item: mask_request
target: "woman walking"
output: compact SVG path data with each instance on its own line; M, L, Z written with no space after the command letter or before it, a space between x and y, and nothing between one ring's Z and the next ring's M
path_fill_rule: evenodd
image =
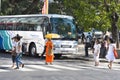
M16 65L17 67L13 69L19 69L19 63L23 69L24 65L21 60L22 54L22 44L20 40L22 37L17 34L14 38L16 42L15 48L16 52Z
M104 58L105 58L105 57L107 53L109 42L109 37L107 36L106 35L101 44L101 57Z
M47 38L46 47L46 64L50 63L51 65L54 59L53 48L53 44L51 40L51 38L49 38L45 37Z
M16 55L16 51L15 46L16 43L13 37L12 39L12 49L11 53L12 59L12 64L11 68L14 68L15 66Z
M114 49L116 49L116 45L114 40L112 39L110 39L110 42L108 47L108 51L106 57L106 58L109 62L108 67L110 69L112 69L112 64L115 59L114 53Z
M95 62L95 66L98 66L99 64L99 57L101 45L99 40L97 38L95 41L93 52L93 54Z

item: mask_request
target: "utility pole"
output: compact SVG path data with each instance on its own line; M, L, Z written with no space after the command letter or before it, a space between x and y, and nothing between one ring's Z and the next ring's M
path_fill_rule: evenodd
M0 13L1 11L1 0L0 1Z
M44 0L44 4L42 10L42 14L48 14L49 8L49 0Z

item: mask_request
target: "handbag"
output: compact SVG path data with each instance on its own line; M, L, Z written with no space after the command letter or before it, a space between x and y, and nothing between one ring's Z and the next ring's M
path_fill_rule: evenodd
M118 54L116 50L116 49L113 50L114 53L114 57L117 58L118 58Z

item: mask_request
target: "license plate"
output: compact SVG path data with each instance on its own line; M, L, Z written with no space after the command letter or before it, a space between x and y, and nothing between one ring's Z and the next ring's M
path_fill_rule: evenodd
M65 48L70 48L70 45L63 45L60 47Z
M63 52L69 52L67 51L60 51Z

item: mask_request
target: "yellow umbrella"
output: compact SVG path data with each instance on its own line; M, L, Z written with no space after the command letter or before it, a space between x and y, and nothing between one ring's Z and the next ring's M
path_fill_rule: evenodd
M60 35L54 33L50 33L50 34L45 35L45 38L60 38Z

